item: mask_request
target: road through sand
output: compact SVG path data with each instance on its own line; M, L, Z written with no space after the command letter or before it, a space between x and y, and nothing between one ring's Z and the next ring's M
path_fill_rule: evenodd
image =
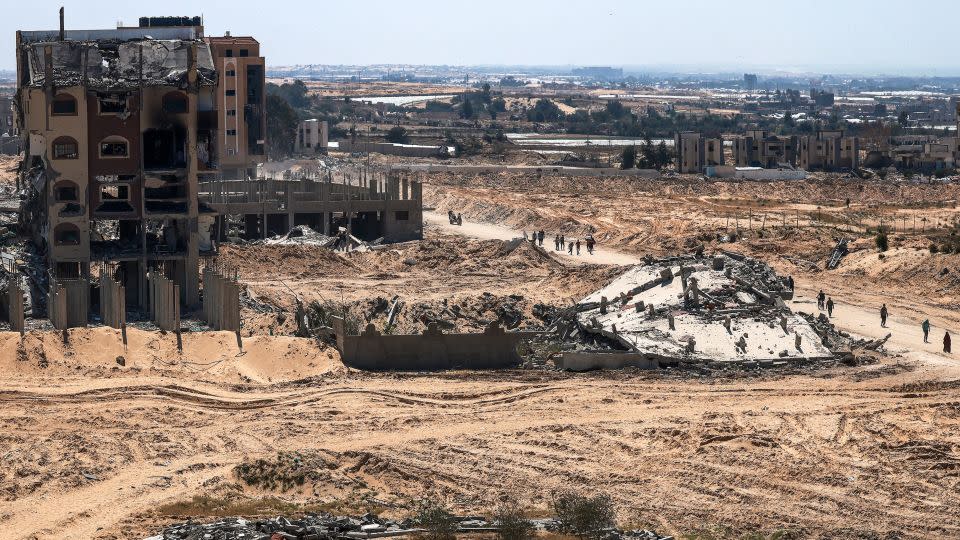
M425 223L441 230L445 233L484 240L510 240L523 237L523 231L519 231L496 224L464 221L463 225L451 225L446 214L434 211L424 211L423 215ZM553 236L548 234L544 241L544 249L552 255L556 256L565 262L573 262L581 264L624 265L637 264L641 261L639 257L602 247L597 247L592 255L587 252L585 244L581 244L581 255L569 255L565 252L553 250Z

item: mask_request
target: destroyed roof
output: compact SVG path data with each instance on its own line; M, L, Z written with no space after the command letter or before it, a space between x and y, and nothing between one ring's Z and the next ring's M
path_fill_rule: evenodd
M198 82L203 86L216 84L216 74L209 46L201 40L179 40L136 39L128 41L107 40L93 41L53 41L28 43L22 46L26 51L30 86L41 87L45 81L44 51L47 46L52 48L53 85L60 87L79 86L86 80L86 87L105 90L137 89L141 80L141 60L140 51L142 46L142 82L144 86L170 86L183 88L187 86L190 47L196 44L197 56Z

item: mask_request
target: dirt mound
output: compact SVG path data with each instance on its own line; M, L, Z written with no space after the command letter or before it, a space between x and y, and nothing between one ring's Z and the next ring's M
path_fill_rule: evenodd
M335 350L321 347L311 340L282 336L257 336L244 338L242 352L238 347L235 335L229 332L183 333L183 354L177 352L175 335L128 328L128 346L124 347L119 330L104 327L70 329L64 344L62 332L31 331L22 338L16 333L0 333L0 370L13 376L29 378L43 378L80 374L99 377L137 377L146 375L175 377L188 380L268 383L295 380L339 371L344 368Z

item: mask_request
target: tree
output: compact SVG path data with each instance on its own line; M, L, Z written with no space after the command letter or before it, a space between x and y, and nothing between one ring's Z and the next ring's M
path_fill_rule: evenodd
M635 167L636 163L637 152L636 147L632 146L628 146L623 148L621 156L621 169L631 169Z
M877 247L880 252L884 252L888 250L889 246L889 241L887 236L885 232L881 229L878 233L875 238L875 242Z
M279 159L293 153L299 119L295 110L283 97L269 93L266 97L266 137L268 157L272 159Z
M407 131L404 127L400 126L395 126L390 129L386 135L386 140L389 142L401 144L406 144L409 140Z
M429 499L426 499L420 502L415 520L425 530L424 537L428 540L453 540L459 527L459 524L455 516L444 507L437 502Z
M267 94L278 95L282 97L293 107L297 109L308 108L311 104L311 100L308 95L308 90L304 82L300 80L296 80L292 83L286 83L282 85L277 85L273 83L268 83L267 88Z
M495 512L494 519L498 528L497 535L500 540L531 540L535 535L535 528L532 522L526 518L518 502L515 498L509 497L500 503Z
M552 506L560 526L560 532L574 535L583 540L588 539L595 540L603 537L605 530L615 525L615 516L610 496L603 494L599 494L593 497L588 497L575 492L562 492L554 495Z
M661 140L657 147L656 157L657 169L661 169L670 165L673 159L673 157L670 151L667 147L664 141Z
M473 106L471 101L467 98L463 102L461 110L461 117L467 119L471 119L474 115L474 111Z
M482 86L481 95L480 93L481 98L484 103L491 103L491 87L489 83L484 83Z
M550 100L541 98L539 99L531 110L527 111L528 120L534 122L554 122L564 120L564 115L557 105Z

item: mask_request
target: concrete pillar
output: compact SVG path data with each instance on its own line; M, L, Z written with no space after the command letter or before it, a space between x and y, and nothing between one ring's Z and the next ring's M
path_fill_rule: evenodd
M187 195L188 205L188 238L187 255L184 264L183 297L185 305L189 307L197 304L199 299L199 229L197 143L197 132L198 114L197 95L195 91L187 92L188 100L187 129L187 179L188 191ZM192 46L192 57L190 79L196 80L196 44Z

